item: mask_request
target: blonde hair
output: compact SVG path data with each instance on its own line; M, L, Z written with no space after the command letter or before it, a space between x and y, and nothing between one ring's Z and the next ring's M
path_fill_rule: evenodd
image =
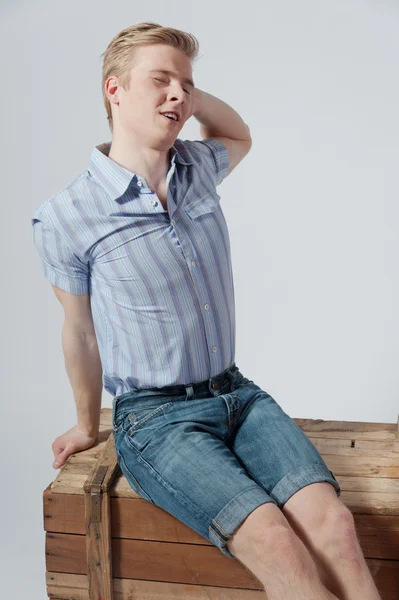
M194 35L169 27L164 27L157 23L151 22L143 22L131 26L119 32L111 41L102 56L103 56L102 75L102 93L108 121L111 133L113 129L111 105L105 91L105 83L110 76L116 76L125 90L129 90L131 70L134 65L134 51L137 47L156 44L165 44L180 49L192 61L197 59L199 52L199 44Z

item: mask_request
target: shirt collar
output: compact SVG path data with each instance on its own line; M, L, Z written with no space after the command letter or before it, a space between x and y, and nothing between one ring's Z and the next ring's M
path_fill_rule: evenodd
M111 145L111 142L105 142L94 147L91 154L89 162L88 170L96 179L111 197L115 201L121 198L128 189L136 191L137 195L142 191L150 192L151 191L143 177L123 167L108 157ZM171 157L170 168L176 162L185 165L191 165L192 162L184 159L181 153L178 152L175 142L171 149ZM140 186L137 182L141 182Z

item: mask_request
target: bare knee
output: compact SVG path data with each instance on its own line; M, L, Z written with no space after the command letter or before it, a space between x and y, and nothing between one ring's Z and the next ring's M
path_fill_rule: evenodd
M286 585L286 578L294 573L296 578L303 580L309 577L314 579L318 577L316 566L304 555L299 539L289 525L284 516L276 505L269 503L258 508L256 513L252 513L236 531L227 543L227 547L230 551L265 587L273 584L279 591L284 589Z
M273 502L268 502L258 507L251 513L230 538L227 543L227 547L232 554L239 559L249 554L256 554L259 549L263 549L267 545L271 552L276 550L281 545L286 545L288 537L283 533L293 533L291 528L287 520L280 509Z
M357 535L355 523L353 515L349 509L342 507L341 509L333 511L329 514L320 530L319 540L319 545L321 544L326 552L332 552L336 554L337 558L354 558L359 555L359 551L361 552L359 541Z

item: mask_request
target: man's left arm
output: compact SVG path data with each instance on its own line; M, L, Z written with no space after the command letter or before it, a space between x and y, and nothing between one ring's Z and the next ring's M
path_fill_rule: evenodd
M200 131L203 139L217 139L225 145L227 149L229 161L229 165L226 177L237 166L249 151L252 145L252 140L248 126L234 109L225 102L211 94L195 88L194 93L194 100L193 115L200 123Z

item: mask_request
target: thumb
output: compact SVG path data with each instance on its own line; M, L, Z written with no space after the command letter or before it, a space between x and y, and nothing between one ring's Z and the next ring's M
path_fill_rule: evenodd
M53 463L53 467L55 468L59 468L64 464L65 460L69 455L70 453L66 447L64 450L64 451L59 454L58 455L55 459Z

